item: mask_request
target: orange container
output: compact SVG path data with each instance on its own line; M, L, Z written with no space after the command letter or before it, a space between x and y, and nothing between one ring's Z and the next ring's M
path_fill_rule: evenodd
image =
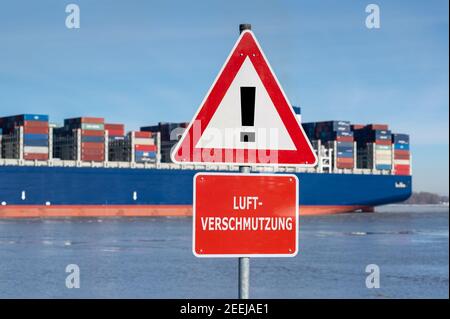
M24 153L24 159L27 160L48 160L48 154L36 153Z
M408 154L394 154L394 159L401 160L408 160L410 159L410 155Z
M84 161L93 161L100 162L104 161L104 154L98 155L85 154L81 156L81 160Z
M344 163L349 164L349 163L353 164L354 163L354 159L349 157L339 157L341 158L337 158L337 163Z
M109 137L110 136L124 136L124 130L117 130L107 129Z
M135 150L137 151L141 151L152 152L157 150L157 149L156 145L135 145Z
M365 127L367 127L371 130L388 130L388 125L384 124L370 124Z
M104 136L104 131L100 130L82 130L81 133L82 136Z
M341 142L353 142L354 140L355 139L351 136L337 136L336 139L336 141Z
M24 121L24 127L44 127L48 128L49 124L48 122L42 121Z
M24 126L24 134L49 134L49 128L47 127L36 127Z
M125 124L105 124L105 130L120 130L124 131L125 126L123 125Z
M392 144L391 140L376 140L375 144L382 145L392 145Z
M398 165L394 165L395 174L398 175L410 175L410 165L402 165L396 164Z
M151 138L152 136L152 132L146 132L136 131L135 133L135 137L138 138Z
M336 167L340 169L353 169L354 167L353 163L337 163Z
M360 124L352 124L351 127L352 131L353 130L363 129L365 126L366 125Z
M83 142L85 143L81 143L81 146L82 150L89 149L102 150L104 149L104 145L103 143L87 142Z

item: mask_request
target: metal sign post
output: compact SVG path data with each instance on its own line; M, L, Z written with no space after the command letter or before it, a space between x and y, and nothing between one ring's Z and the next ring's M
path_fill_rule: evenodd
M239 299L249 299L250 277L250 258L248 257L239 257L238 261L239 263L239 280L239 291L238 296L239 294ZM239 170L242 174L243 173L247 174L251 172L251 167L249 166L240 166ZM242 31L241 28L242 24L239 29Z

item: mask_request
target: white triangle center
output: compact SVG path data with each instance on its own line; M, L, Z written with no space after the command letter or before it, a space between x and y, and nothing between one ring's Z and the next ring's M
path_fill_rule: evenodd
M208 125L197 143L195 148L241 149L297 150L273 103L255 69L249 57L246 58ZM240 87L255 87L255 99L254 126L242 126ZM242 141L242 132L249 132L253 137L248 141Z

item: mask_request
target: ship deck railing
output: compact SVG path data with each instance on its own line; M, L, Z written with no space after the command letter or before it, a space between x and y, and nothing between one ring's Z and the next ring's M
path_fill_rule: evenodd
M114 161L96 162L91 162L67 160L54 159L46 161L41 161L37 160L33 161L20 159L0 159L0 166L17 166L40 167L71 167L94 168L122 168L145 169L158 169L191 170L228 171L239 171L238 165L194 164L155 163L116 162ZM274 172L297 173L324 173L347 174L378 175L390 175L393 173L388 170L362 169L358 168L352 169L336 169L329 171L321 171L318 167L314 168L308 168L284 166L257 166L252 168L252 171L269 173Z

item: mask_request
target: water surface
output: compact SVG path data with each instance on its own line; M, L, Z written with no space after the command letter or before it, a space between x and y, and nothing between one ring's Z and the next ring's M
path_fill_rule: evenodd
M63 218L59 219L0 219L0 298L237 298L237 259L200 259L192 256L192 218ZM427 206L385 206L374 214L347 214L327 216L305 216L300 218L300 254L293 258L251 258L251 297L258 298L448 298L449 284L449 245L449 207ZM77 264L80 268L80 289L68 289L65 285L66 275L65 269L68 264ZM379 289L367 289L365 268L369 263L378 265L381 273Z

